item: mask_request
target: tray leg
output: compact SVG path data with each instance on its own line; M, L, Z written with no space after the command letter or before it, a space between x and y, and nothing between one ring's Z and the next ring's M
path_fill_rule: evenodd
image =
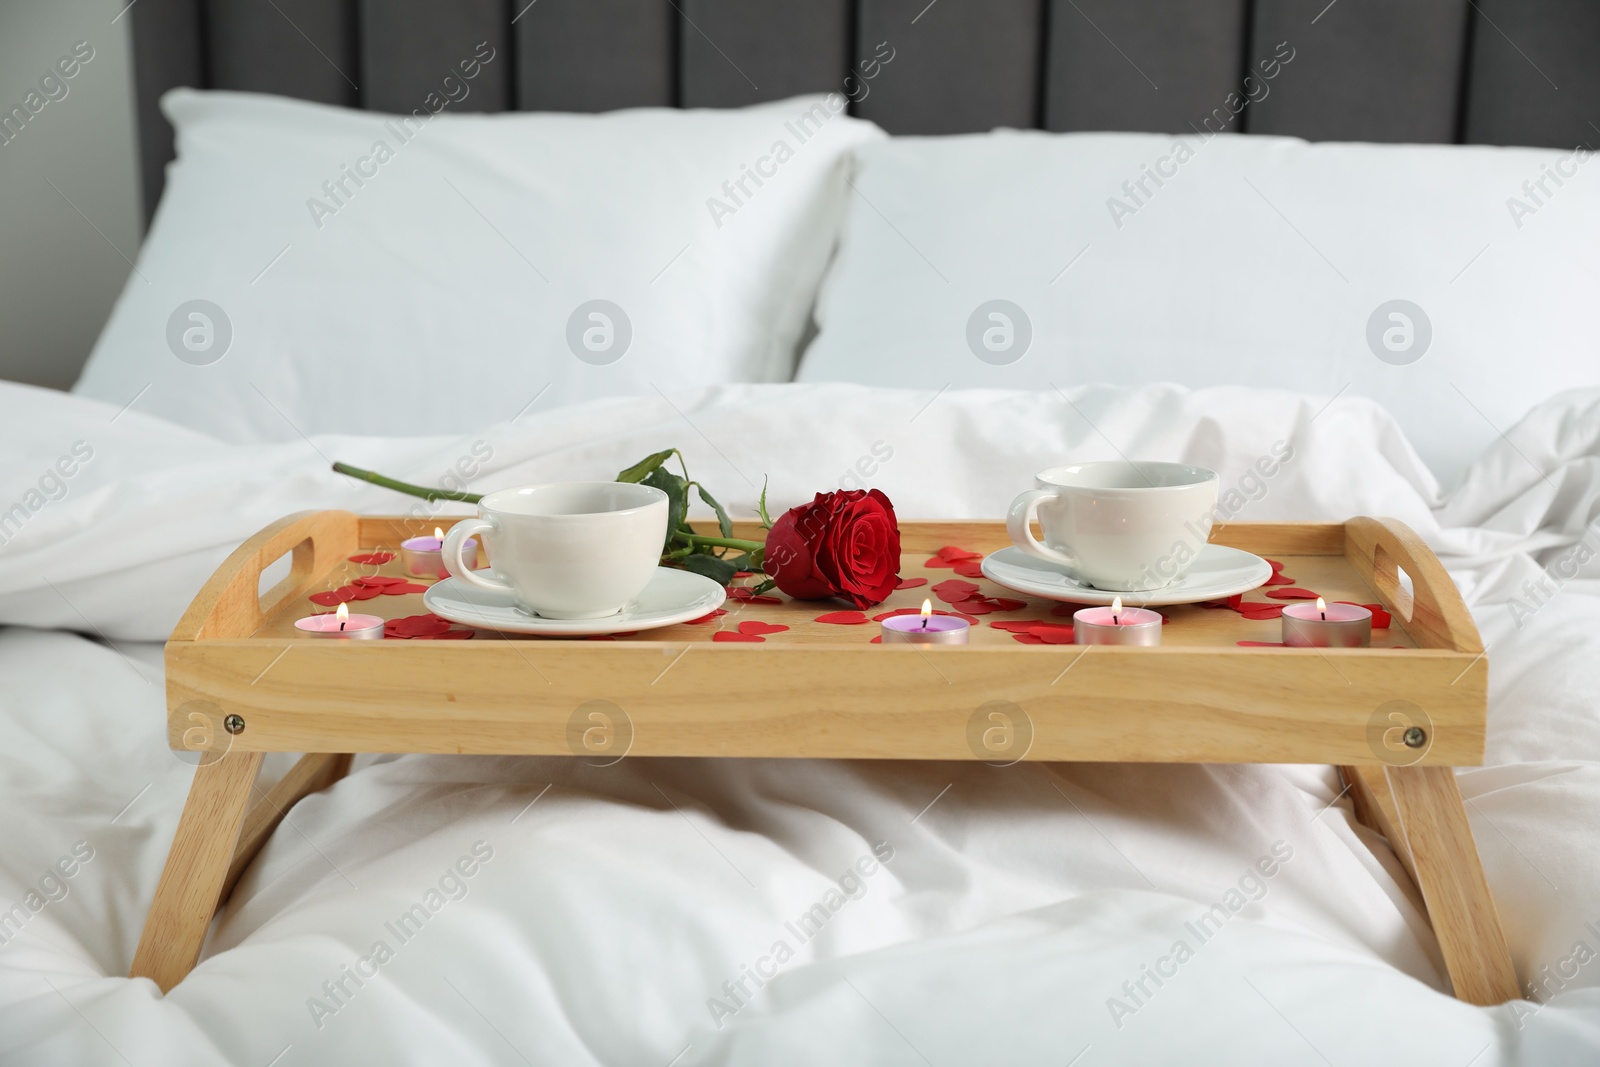
M347 774L352 758L351 754L306 754L268 791L255 790L258 798L248 811L220 892L218 907L226 902L243 872L293 806L306 796L332 785Z
M1400 831L1399 817L1383 766L1341 766L1339 770L1351 794L1357 819L1363 825L1382 835L1388 842L1415 887L1419 885L1410 850Z
M1387 767L1382 779L1392 800L1393 814L1385 816L1397 832L1390 838L1410 861L1409 867L1426 904L1456 996L1467 1003L1490 1006L1521 998L1517 977L1452 769L1440 766ZM1365 768L1362 775L1377 778L1378 768Z
M212 918L218 906L249 798L263 759L262 752L229 752L214 762L198 766L130 971L130 976L153 978L164 994L185 977L197 961Z

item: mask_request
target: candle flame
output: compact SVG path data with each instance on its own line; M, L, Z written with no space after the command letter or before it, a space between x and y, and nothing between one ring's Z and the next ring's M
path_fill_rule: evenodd
M443 540L444 533L441 527L436 526L433 535L435 539Z
M933 610L930 599L925 599L921 608L920 615L925 620L931 616Z
M1113 601L1112 608L1113 615L1117 615L1121 613L1123 609L1123 603L1120 596L1116 596Z
M1316 601L1316 605L1320 618L1324 621L1326 621L1326 604L1324 598L1319 596Z
M348 621L349 615L349 611L346 603L341 602L338 606L336 612L336 618L342 623Z

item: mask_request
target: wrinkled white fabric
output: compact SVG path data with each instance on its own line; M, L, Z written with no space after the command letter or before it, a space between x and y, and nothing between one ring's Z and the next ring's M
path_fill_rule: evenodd
M0 926L0 1063L446 1063L1025 1063L1592 1063L1600 1049L1600 712L1596 582L1557 571L1596 516L1597 396L1557 396L1509 433L1447 501L1381 408L1250 390L1092 389L1062 394L877 390L842 386L744 386L570 408L464 438L315 438L295 444L237 447L76 397L0 386L0 501L19 500L79 440L94 450L0 546L0 768L0 909L24 902L24 920ZM414 502L327 472L334 458L433 483L478 441L491 449L473 488L566 477L605 477L653 449L681 444L693 473L747 515L765 475L780 507L854 476L886 490L904 517L995 516L1034 469L1068 458L1177 458L1219 469L1224 490L1246 484L1238 521L1395 514L1429 539L1470 594L1491 655L1488 765L1458 775L1529 1001L1486 1010L1453 1001L1418 899L1385 845L1355 823L1331 768L630 759L605 769L553 758L362 757L347 780L297 805L241 881L195 973L166 997L126 974L192 772L166 749L159 638L235 543L285 512L308 508L406 512ZM1279 440L1296 451L1258 491L1244 472ZM1194 925L1231 890L1250 902L1217 926ZM419 903L429 916L403 940L391 927Z

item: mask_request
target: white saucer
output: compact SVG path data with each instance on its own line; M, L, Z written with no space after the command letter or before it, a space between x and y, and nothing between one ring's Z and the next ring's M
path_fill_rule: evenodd
M544 619L521 610L510 594L478 589L448 577L425 591L423 605L439 617L465 625L506 632L550 636L587 636L652 629L700 618L721 606L727 596L723 587L710 578L679 569L658 567L643 591L618 614L596 619L574 620Z
M1258 588L1271 578L1272 566L1264 559L1241 550L1214 544L1205 544L1185 578L1161 589L1141 592L1121 592L1101 590L1079 583L1061 568L1027 554L1014 546L996 552L982 560L981 569L984 576L1009 589L1054 600L1095 605L1109 605L1119 596L1127 605L1140 607L1185 604L1221 598Z

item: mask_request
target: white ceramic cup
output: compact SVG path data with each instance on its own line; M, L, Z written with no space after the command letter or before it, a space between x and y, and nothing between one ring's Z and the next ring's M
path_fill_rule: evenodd
M509 488L485 495L479 503L480 516L458 522L446 534L442 548L443 565L458 582L487 590L511 594L524 611L549 619L594 619L616 614L645 588L659 564L667 531L668 496L653 486L614 482L568 482ZM470 569L462 558L464 541L481 534L488 548L493 575Z
M1036 475L1036 488L1018 495L1009 509L1007 525L1010 538L1023 551L1065 569L1075 579L1100 590L1133 592L1158 590L1183 578L1209 537L1218 495L1218 478L1214 471L1179 463L1110 461L1064 465L1047 469ZM1036 516L1045 537L1042 542L1033 536L1031 525Z

